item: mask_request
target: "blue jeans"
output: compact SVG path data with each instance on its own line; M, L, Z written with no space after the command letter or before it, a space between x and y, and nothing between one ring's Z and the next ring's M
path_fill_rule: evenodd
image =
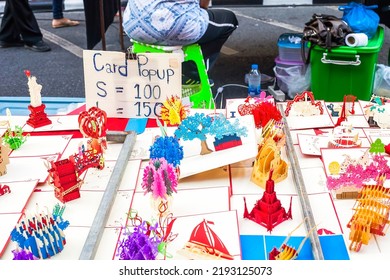
M63 0L53 0L52 3L53 20L54 19L62 19L63 17Z

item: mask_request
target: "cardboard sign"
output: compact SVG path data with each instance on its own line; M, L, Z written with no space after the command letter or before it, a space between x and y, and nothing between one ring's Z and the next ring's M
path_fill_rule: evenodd
M108 117L125 118L153 118L160 117L161 105L167 98L173 95L181 98L181 66L182 56L178 53L146 53L138 54L135 60L127 60L125 53L119 52L84 50L83 55L85 88L86 104L87 109L95 105L106 112Z

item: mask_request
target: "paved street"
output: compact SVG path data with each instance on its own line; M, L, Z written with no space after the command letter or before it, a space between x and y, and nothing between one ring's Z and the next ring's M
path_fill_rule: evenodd
M274 77L273 69L278 52L277 40L282 33L299 32L303 30L304 23L310 19L313 13L331 14L341 16L341 12L334 6L264 6L244 7L219 5L215 7L233 10L237 15L240 26L228 41L215 67L210 71L209 76L216 82L212 92L216 94L218 88L223 87L223 100L218 99L218 107L224 106L224 99L229 98L245 97L247 93L244 81L244 75L249 71L251 63L257 63L261 72L269 76ZM81 21L80 25L76 27L55 29L51 27L51 14L50 10L35 9L35 13L44 36L44 40L50 44L52 51L45 53L36 53L24 48L0 49L0 96L28 96L27 83L23 70L28 69L35 75L43 86L42 97L84 97L83 50L87 48L84 11L82 9L81 0L70 0L65 3L72 3L72 7L68 5L65 13L67 17ZM120 51L120 39L118 19L117 17L106 33L107 51ZM386 27L384 44L379 56L378 63L387 64L387 58L390 45L390 30ZM124 35L125 49L130 45L128 38ZM4 2L0 0L0 12L2 12ZM101 45L97 45L94 49L101 49Z

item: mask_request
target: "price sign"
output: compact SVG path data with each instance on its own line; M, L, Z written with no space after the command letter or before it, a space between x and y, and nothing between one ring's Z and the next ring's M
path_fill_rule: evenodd
M181 97L181 69L182 55L178 53L146 53L138 54L135 60L127 60L125 53L120 52L104 51L84 50L83 55L84 73L86 104L87 110L91 107L96 106L105 111L108 117L127 118L153 118L160 117L161 106L167 97L174 96Z

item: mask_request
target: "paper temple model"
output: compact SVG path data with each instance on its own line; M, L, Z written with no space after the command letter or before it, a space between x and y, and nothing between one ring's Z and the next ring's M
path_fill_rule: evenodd
M261 199L257 201L254 207L251 212L248 211L245 196L244 199L244 217L253 221L267 228L267 231L271 232L273 228L284 221L288 219L292 219L291 207L292 201L292 197L290 200L290 206L287 212L285 210L281 205L280 201L277 197L274 188L274 181L270 178L272 178L272 172L271 170L266 186L265 190Z
M363 186L359 194L353 209L355 211L347 226L351 230L349 236L350 243L349 250L359 252L363 243L367 246L372 235L377 235L384 236L388 228L390 221L389 222L390 204L390 189L383 186L383 182L385 181L385 176L379 176L377 184Z
M10 150L7 146L3 145L3 141L1 136L0 138L0 176L5 175L7 172L7 164L9 164L9 154Z
M178 251L179 254L193 260L202 260L206 259L219 260L233 260L234 258L229 252L226 247L222 241L215 232L211 229L209 225L215 224L211 221L204 220L196 226L193 230L191 234L190 238L183 248Z
M42 85L38 84L35 76L32 76L29 70L24 71L28 79L28 87L31 100L28 108L31 112L27 121L27 124L34 128L40 127L51 124L52 122L47 116L45 112L46 105L42 103L41 99L41 95Z
M62 251L66 243L65 235L63 231L68 227L69 222L63 219L62 217L65 207L58 204L56 204L53 209L52 213L41 211L32 214L26 215L23 217L11 232L11 240L17 243L19 252L26 250L32 253L36 259L46 259L54 256Z

